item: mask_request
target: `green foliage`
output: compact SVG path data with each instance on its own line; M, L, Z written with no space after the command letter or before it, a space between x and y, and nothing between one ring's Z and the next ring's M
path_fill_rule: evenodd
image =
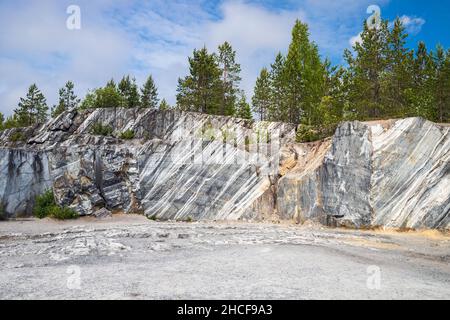
M236 116L240 118L248 120L252 120L253 119L250 105L247 102L246 97L244 93L243 92L237 106L237 111Z
M48 211L48 215L53 218L59 220L69 220L76 219L79 217L78 213L74 210L70 208L66 207L60 207L56 205L49 207Z
M167 102L165 99L163 99L160 104L159 109L159 110L163 111L170 110L171 108L171 107Z
M128 106L128 101L124 98L119 90L116 85L113 79L111 79L104 88L99 88L93 91L89 91L80 106L80 109L85 110L85 109L104 108L116 108L124 106Z
M101 136L112 136L113 134L113 129L111 126L107 125L103 125L102 123L98 122L94 124L91 129L91 134Z
M0 131L4 130L4 123L5 119L3 113L0 112Z
M145 108L156 109L159 101L157 88L154 81L152 76L150 75L147 79L142 89L141 90L141 97L140 106L141 108Z
M252 101L254 111L261 120L280 121L301 124L298 134L298 141L311 141L318 140L333 134L335 128L339 122L350 120L366 120L420 116L433 121L444 122L450 121L450 51L438 46L435 51L428 51L424 43L420 43L416 51L407 49L406 45L408 36L400 18L391 25L384 20L378 28L369 28L365 22L361 40L355 43L352 51L346 50L343 55L348 67L333 67L328 60L322 61L316 44L309 40L309 33L307 25L297 21L292 31L292 39L287 55L278 54L269 71L264 68L257 80Z
M2 129L9 129L23 127L21 126L20 126L16 115L14 115L9 117L8 117L4 123Z
M80 101L77 97L74 92L74 83L70 81L68 81L65 85L65 87L60 89L59 92L59 101L58 105L53 107L52 110L51 114L53 118L57 117L58 116L64 112L68 110L71 110L75 108L79 105Z
M130 76L125 76L127 77L123 77L118 86L118 90L120 94L121 98L121 106L125 108L134 108L139 106L140 102L140 98L135 78L131 79L130 80ZM111 85L110 88L114 88Z
M74 89L75 86L72 81L67 81L67 82L63 89L62 87L59 91L59 101L58 105L53 107L52 112L52 117L54 118L58 116L65 111L74 109L75 108L80 104L80 101L75 94Z
M287 112L287 122L296 123L302 122L309 125L316 125L320 124L318 106L325 92L325 82L326 76L325 67L320 58L317 45L310 41L308 26L297 20L292 32L292 39L285 62L285 80L286 82L285 105Z
M220 78L221 72L217 64L216 58L216 54L209 54L206 48L199 50L194 50L193 57L189 57L190 74L183 79L179 79L177 99L177 104L180 109L184 111L194 111L212 114L218 114L221 103L221 91L222 87Z
M257 113L261 120L280 121L294 123L302 122L309 125L317 125L321 123L321 115L318 109L322 98L327 92L327 64L321 61L317 45L309 40L309 33L307 25L297 20L292 31L292 39L286 58L280 52L271 66L271 70L263 69L256 83L253 101L253 111Z
M37 196L35 200L35 205L33 211L34 216L40 219L44 218L49 217L60 220L77 219L79 216L75 210L65 207L61 207L57 205L55 201L53 192L52 190L48 190L41 195Z
M130 129L125 131L120 134L120 139L127 140L131 140L135 138L135 132L132 130Z
M221 115L231 116L235 114L238 97L240 91L239 86L241 79L240 75L241 67L236 61L236 53L228 42L225 42L218 47L217 63L221 73L221 99L219 113Z
M275 62L271 65L270 76L270 88L269 93L270 99L270 103L267 114L268 120L273 121L285 121L287 118L286 95L286 71L284 67L285 65L285 59L281 53L278 53L275 59Z
M37 196L35 200L35 204L34 206L33 213L37 218L42 219L50 215L50 211L55 205L54 195L52 190L48 190L41 195Z
M23 132L15 132L9 137L9 141L14 143L21 142L25 142L26 140L26 138Z
M336 129L336 125L332 124L332 125L313 126L305 125L300 125L297 132L296 141L300 143L304 143L318 141L330 137L334 134Z
M364 120L382 117L384 109L383 103L384 97L382 77L388 65L387 53L389 49L388 43L389 37L388 21L383 21L379 28L370 28L364 22L364 28L361 34L361 42L356 42L353 48L356 55L354 58L350 51L346 49L345 58L348 64L348 70L351 80L348 92L349 96L349 102L360 120Z
M252 99L253 110L258 116L260 121L268 120L268 115L271 103L271 86L269 73L267 69L263 68L259 76L256 81L256 85L254 91L254 95Z
M109 85L108 86L96 90L95 93L94 108L115 108L120 107L124 104L123 99L117 88Z
M25 98L21 98L17 109L14 110L14 116L17 126L30 126L41 123L45 122L47 119L47 115L48 107L46 103L46 99L42 93L37 87L36 84L32 84L29 88L28 92Z
M236 61L236 53L227 41L218 48L218 54L208 52L206 48L199 50L194 50L193 57L189 57L190 74L183 79L179 79L177 91L177 106L180 110L201 112L209 114L226 115L234 115L237 107L240 78L241 67Z
M81 101L80 109L83 110L95 108L97 96L95 91L88 91L88 92L82 102Z

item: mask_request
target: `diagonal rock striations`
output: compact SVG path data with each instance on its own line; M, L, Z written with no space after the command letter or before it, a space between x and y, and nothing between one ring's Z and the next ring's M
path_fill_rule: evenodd
M333 138L310 144L295 144L296 127L292 124L247 121L239 119L176 111L163 111L113 108L67 112L40 127L6 130L0 133L0 202L9 216L31 215L35 196L52 187L58 204L72 207L82 215L91 215L104 208L112 212L141 213L160 219L252 220L273 219L304 221L315 220L327 225L362 227L384 226L398 228L450 228L450 127L437 125L419 118L362 123L357 121L340 124ZM114 128L114 136L94 136L91 130L97 123ZM115 137L128 130L134 131L134 139L124 140ZM12 142L11 137L19 131L27 140Z

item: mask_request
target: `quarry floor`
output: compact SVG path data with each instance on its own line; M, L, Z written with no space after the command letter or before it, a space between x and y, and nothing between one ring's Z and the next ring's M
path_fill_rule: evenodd
M205 222L191 223L149 221L145 217L120 215L103 220L88 218L67 222L28 220L0 222L0 299L304 299L450 299L450 235L437 232L401 233L386 231L359 231L327 228L310 225L299 226L286 224Z

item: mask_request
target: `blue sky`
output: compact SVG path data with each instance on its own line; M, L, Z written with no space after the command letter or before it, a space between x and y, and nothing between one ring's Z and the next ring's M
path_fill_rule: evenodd
M157 82L161 96L171 103L175 102L177 79L188 72L187 58L193 49L206 45L211 51L224 41L230 41L238 53L238 60L242 66L242 87L250 98L257 75L262 67L270 65L278 51L286 52L290 40L290 31L295 20L299 19L309 24L312 38L319 46L322 56L330 58L336 65L342 63L342 53L357 38L363 23L369 16L366 11L369 5L379 5L382 17L391 21L398 16L404 21L410 34L409 45L413 47L423 39L431 49L438 43L450 49L450 3L446 1L366 0L288 0L284 1L272 0L152 0L148 1L128 0L59 0L21 1L0 0L0 90L0 112L10 114L31 83L36 82L48 99L49 106L56 103L58 89L68 80L74 81L78 95L83 97L87 90L101 86L112 77L118 79L125 74L133 74L141 85L148 75L152 73ZM81 30L67 30L66 21L69 16L66 11L69 5L78 5L81 10Z

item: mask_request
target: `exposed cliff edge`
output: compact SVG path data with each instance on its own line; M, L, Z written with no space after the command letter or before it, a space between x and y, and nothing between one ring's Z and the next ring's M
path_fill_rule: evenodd
M328 225L341 225L353 227L387 226L397 228L433 228L450 229L450 128L416 118L369 123L349 122L341 124L332 139L310 144L295 144L296 127L290 124L246 121L239 119L173 111L162 111L123 109L99 109L82 112L70 111L40 127L8 130L0 133L0 202L9 216L30 215L35 196L52 187L58 204L75 208L81 215L90 215L103 208L114 212L141 213L163 219L242 219L259 220L272 218L297 221L316 220ZM98 123L111 126L117 136L128 130L134 131L134 139L130 140L91 135L92 127ZM25 141L17 141L18 131Z

